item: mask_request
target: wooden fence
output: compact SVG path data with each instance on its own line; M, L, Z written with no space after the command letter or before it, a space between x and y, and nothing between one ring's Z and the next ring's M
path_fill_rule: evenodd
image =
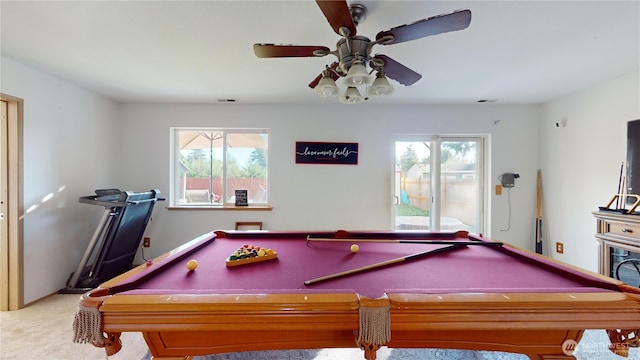
M477 213L478 185L476 179L447 179L445 176L441 181L442 194L441 201L441 216L456 218L466 224L476 225ZM430 181L427 179L420 179L402 178L402 188L407 194L409 201L409 205L411 205L427 211L430 209L431 196Z

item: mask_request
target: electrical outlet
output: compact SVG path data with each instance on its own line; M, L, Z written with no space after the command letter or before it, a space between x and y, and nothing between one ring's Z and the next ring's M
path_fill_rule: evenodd
M564 246L563 243L559 242L556 242L556 252L562 254L563 254L564 250Z
M499 184L495 186L495 191L496 195L502 195L502 185Z
M150 243L151 241L150 237L144 237L143 240L143 247L147 248L150 247Z

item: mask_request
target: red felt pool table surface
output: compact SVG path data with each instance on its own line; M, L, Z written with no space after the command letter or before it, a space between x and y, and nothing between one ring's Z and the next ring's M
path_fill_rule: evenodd
M183 358L195 355L246 350L361 346L365 350L364 357L373 360L378 346L403 347L437 347L510 351L528 354L532 359L573 357L563 346L566 340L579 341L583 329L594 328L621 329L637 334L640 327L640 291L617 281L572 267L509 245L495 246L490 240L464 232L443 233L350 231L326 232L220 231L205 234L157 259L149 266L141 266L108 282L83 296L80 307L99 313L101 330L108 335L105 345L108 353L119 350L118 334L122 331L142 331L155 358ZM278 259L231 267L226 266L227 257L244 244L274 249ZM305 285L306 281L396 259L403 261L376 268ZM452 246L448 244L473 243L442 252L405 260L407 256ZM619 337L629 332L610 332L619 353L624 353L626 346ZM187 270L186 263L194 258L199 266L193 271ZM359 252L351 253L351 244L359 244Z

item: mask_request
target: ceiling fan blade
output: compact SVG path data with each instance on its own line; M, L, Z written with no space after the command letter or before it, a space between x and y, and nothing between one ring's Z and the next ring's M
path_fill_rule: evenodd
M415 83L421 79L422 75L421 75L398 62L385 55L380 55L376 54L374 57L375 59L380 60L384 63L383 68L384 74L388 77L395 80L401 84L407 86L409 86ZM372 62L371 67L375 66Z
M387 45L409 41L443 33L465 29L469 26L471 19L471 14L470 10L462 10L453 13L440 15L417 21L413 23L400 26L377 34L376 40L380 40L389 35L394 38L387 41L383 40L379 44Z
M293 57L314 57L327 55L330 51L329 47L321 46L308 46L286 45L262 44L254 44L254 53L259 58Z
M316 2L327 19L330 25L337 34L343 36L340 31L341 27L346 27L349 31L348 37L356 35L356 27L354 23L346 1L344 0L316 0Z
M313 89L316 87L323 76L321 72L309 85L309 87ZM338 80L340 76L335 72L331 70L330 75L334 81ZM339 66L339 62L334 62L330 67L330 69L334 70Z

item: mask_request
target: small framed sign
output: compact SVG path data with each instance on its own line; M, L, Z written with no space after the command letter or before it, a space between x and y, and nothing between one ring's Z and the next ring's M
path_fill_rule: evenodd
M248 191L246 190L235 190L235 206L248 206Z
M358 165L358 143L344 143L322 142L296 142L296 164L329 164L352 165Z

